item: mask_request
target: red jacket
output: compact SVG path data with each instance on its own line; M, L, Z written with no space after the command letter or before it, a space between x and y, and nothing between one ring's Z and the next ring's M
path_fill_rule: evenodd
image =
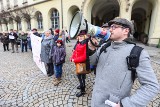
M74 51L73 52L71 59L74 59L74 63L79 63L87 61L86 60L86 44L77 43Z

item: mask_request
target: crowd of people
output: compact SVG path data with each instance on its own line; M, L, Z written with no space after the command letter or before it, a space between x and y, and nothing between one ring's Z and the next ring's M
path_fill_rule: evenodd
M91 107L111 107L106 100L113 102L115 104L114 107L145 107L149 102L159 91L159 84L151 65L149 56L147 52L143 49L140 55L139 61L139 65L136 69L136 76L141 85L139 89L131 95L131 91L133 83L132 78L132 72L128 68L126 58L130 53L135 44L126 41L129 37L129 36L133 34L133 27L131 22L126 19L122 18L116 18L112 20L107 24L104 24L102 27L103 30L109 30L111 34L110 38L108 41L112 43L106 48L104 52L100 53L101 49L107 42L102 40L100 43L101 47L97 47L93 45L90 40L97 44L97 42L94 36L91 37L87 35L87 30L81 30L77 36L77 41L73 49L73 52L70 58L70 61L75 63L75 65L78 63L85 63L85 69L88 71L95 71L96 76L92 94ZM55 31L49 30L45 31L44 35L42 37L41 47L41 55L40 53L41 61L47 65L47 75L50 76L54 75L54 85L57 86L61 81L63 69L62 68L65 62L66 52L65 42L70 42L68 32L64 30L60 31L59 29L53 30ZM8 36L4 33L1 39L2 43L3 43L4 51L9 50L9 46L8 45L10 41L13 53L15 52L14 45L16 48L16 52L18 52L17 43L17 39L20 38L21 42L21 48L23 53L25 47L25 50L27 53L27 42L29 45L29 37L22 31L21 36L17 36L16 30L11 30ZM78 74L77 72L77 77L79 81L79 84L76 88L81 90L75 96L80 97L86 93L85 90L86 85L85 83L86 73ZM41 37L41 36L37 31L37 29L33 29L33 34L37 36ZM31 44L30 45L30 49L32 49Z

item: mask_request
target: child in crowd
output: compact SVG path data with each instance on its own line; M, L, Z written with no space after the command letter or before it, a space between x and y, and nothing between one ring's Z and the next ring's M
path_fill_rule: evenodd
M54 82L55 87L56 86L61 82L62 72L63 63L65 62L66 53L65 50L63 43L64 42L60 39L59 39L55 42L57 43L56 46L53 46L51 52L52 59L54 64L54 72L56 79Z

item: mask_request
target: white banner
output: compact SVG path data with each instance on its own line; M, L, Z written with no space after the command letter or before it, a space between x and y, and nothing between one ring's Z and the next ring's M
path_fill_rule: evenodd
M47 75L46 69L43 61L42 63L41 60L40 56L41 50L41 44L42 38L37 36L32 33L31 33L30 37L31 39L32 51L33 55L33 59L36 64L41 71L46 75Z

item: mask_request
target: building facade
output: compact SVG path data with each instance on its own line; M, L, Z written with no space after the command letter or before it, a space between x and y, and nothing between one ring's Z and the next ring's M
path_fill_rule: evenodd
M39 32L42 32L51 28L69 29L70 23L73 16L77 11L82 11L85 18L90 23L94 25L100 26L104 23L107 22L115 17L121 17L134 21L135 29L135 33L134 37L144 42L147 38L148 39L147 43L150 45L156 46L158 44L160 36L160 13L157 11L160 11L160 0L0 0L0 32L5 32L10 30L8 29L15 29L19 31L24 31L26 32L33 28L37 28Z

